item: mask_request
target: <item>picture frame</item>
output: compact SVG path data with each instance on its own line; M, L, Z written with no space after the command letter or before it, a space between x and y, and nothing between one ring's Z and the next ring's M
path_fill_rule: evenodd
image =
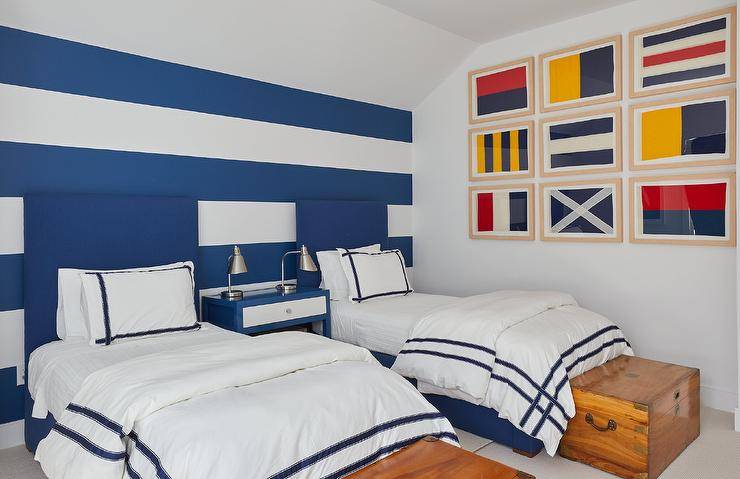
M586 180L544 183L539 186L540 204L539 212L540 238L544 241L592 242L623 242L622 213L621 178L599 180Z
M612 108L575 113L560 116L539 119L540 146L539 151L539 172L542 177L622 172L622 110L620 105Z
M527 57L521 59L468 72L469 122L472 124L530 115L534 113L534 92L533 88L534 62L534 57Z
M735 228L736 223L735 198L735 173L731 172L713 173L630 178L630 243L643 243L707 246L727 246L734 247L736 243Z
M704 166L729 165L735 164L735 88L662 100L633 104L629 106L630 125L629 138L629 170L647 170Z
M468 190L469 239L485 239L518 240L533 241L535 236L534 225L534 184L522 184L470 186Z
M629 79L630 97L633 98L706 87L720 84L736 82L736 7L734 6L655 25L630 32L628 37L630 66Z
M620 34L576 45L539 55L539 67L538 71L540 112L546 112L618 101L622 100L622 36Z
M530 178L534 176L534 121L530 120L521 122L475 128L468 130L468 176L470 181L482 181L521 178Z

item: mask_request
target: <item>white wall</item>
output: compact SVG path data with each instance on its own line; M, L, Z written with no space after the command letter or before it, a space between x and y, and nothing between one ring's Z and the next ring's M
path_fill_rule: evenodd
M471 54L414 112L414 222L415 286L422 291L464 295L504 288L548 288L572 292L583 306L606 315L622 327L638 355L701 368L703 403L716 408L732 410L737 406L738 379L736 305L736 252L733 248L622 244L590 244L468 240L467 199L467 71L623 32L624 92L628 91L626 34L633 29L728 5L727 0L641 0L610 9L527 32L483 45ZM626 106L632 102L622 101L624 120L624 152L627 144ZM623 197L625 219L629 212L626 193ZM630 173L620 175L626 180Z

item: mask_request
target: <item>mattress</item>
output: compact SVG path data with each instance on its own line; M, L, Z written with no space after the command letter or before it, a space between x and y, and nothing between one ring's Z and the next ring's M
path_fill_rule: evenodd
M429 312L458 298L449 296L413 293L408 295L376 299L360 303L355 303L348 300L331 301L332 338L386 354L397 356L415 323Z
M43 419L50 411L56 418L60 416L89 375L98 370L134 358L158 352L170 350L198 344L203 344L231 339L238 340L249 340L248 336L225 330L203 322L201 329L197 331L171 334L125 341L107 346L91 346L82 338L72 338L62 341L54 341L41 346L31 353L28 368L28 385L31 396L34 400L33 417Z

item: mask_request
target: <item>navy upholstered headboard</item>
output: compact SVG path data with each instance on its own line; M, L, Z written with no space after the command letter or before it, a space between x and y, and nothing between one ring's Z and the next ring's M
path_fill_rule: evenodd
M25 349L26 359L36 347L56 339L57 268L70 267L90 269L114 269L156 265L179 261L191 260L195 263L197 275L198 238L197 203L195 199L178 197L47 194L33 194L24 197L24 302Z
M316 251L328 250L336 248L354 248L379 243L384 250L388 247L388 220L387 205L381 202L365 201L301 200L296 203L296 240L298 246L305 244L316 261ZM320 273L309 273L298 270L298 281L301 286L316 287L320 284Z

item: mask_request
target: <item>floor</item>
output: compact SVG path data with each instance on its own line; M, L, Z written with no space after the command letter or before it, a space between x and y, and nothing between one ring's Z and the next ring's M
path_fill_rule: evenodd
M740 479L740 434L733 430L734 418L730 413L704 408L702 412L701 435L659 478L664 479ZM584 465L566 460L558 456L552 458L543 452L531 459L513 453L510 449L463 431L458 431L463 447L480 455L508 465L529 473L541 479L614 479L615 477ZM45 479L44 475L30 453L22 446L0 450L0 479Z

